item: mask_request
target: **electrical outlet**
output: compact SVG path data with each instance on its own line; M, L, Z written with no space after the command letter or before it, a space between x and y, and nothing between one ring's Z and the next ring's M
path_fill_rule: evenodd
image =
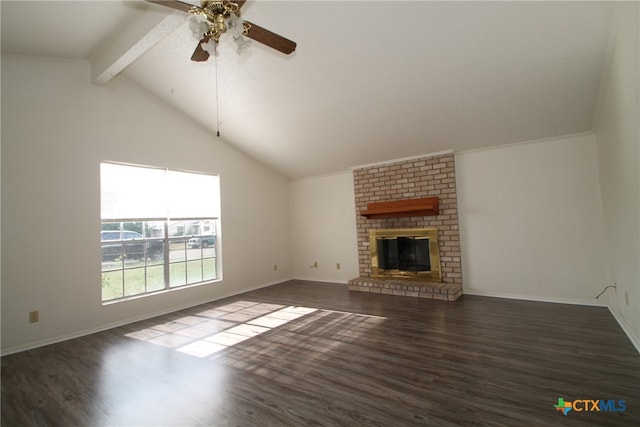
M30 323L34 323L39 322L39 313L36 309L36 311L33 311L29 312L29 321Z
M341 269L341 267L340 263L336 263L336 269L339 270Z
M276 264L273 265L273 270L276 271L278 270L278 265Z

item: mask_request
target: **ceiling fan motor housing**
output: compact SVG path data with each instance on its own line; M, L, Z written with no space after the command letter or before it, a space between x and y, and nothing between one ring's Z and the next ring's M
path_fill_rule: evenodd
M199 8L194 6L191 11L192 13L197 14L204 15L207 20L208 26L208 30L205 35L212 38L217 42L222 34L224 34L227 30L227 22L234 14L238 19L240 16L240 9L238 4L228 1L217 1L203 0Z

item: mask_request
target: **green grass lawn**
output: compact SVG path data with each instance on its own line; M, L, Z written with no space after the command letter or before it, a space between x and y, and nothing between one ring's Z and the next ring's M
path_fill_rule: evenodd
M132 296L165 289L164 264L158 264L157 260L146 264L144 260L126 261L123 268L122 262L104 262L102 269L102 297L103 301ZM169 288L213 280L217 277L215 257L170 263L169 268Z

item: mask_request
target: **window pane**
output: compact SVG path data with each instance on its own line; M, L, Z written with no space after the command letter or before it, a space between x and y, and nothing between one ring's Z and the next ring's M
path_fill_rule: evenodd
M209 259L204 259L203 262L203 280L212 280L217 278L216 269L216 262L215 258L211 258Z
M143 234L144 222L123 222L122 224L123 236L123 240L140 239L143 237L142 232Z
M164 238L164 221L146 221L144 224L143 233L144 237L149 238Z
M200 221L198 220L188 220L190 221L185 221L185 235L194 236L200 235Z
M111 244L112 245L102 245L102 270L105 271L109 270L120 269L123 267L122 252L122 247L120 243L115 245Z
M116 270L118 271L106 272L102 273L102 300L108 300L116 298L120 298L124 296L122 282L122 270Z
M185 235L186 228L185 227L185 222L183 221L169 221L169 237L180 237Z
M179 240L171 240L170 242L169 257L169 261L172 262L184 261L186 258L186 240L181 239Z
M137 243L124 243L124 251L125 257L127 262L139 260L144 260L145 254L145 242L141 242Z
M202 281L202 268L201 261L200 259L192 261L187 262L187 283L191 284L192 283L198 283Z
M173 287L184 285L186 284L186 264L183 262L174 263L170 264L170 286Z
M124 270L124 280L125 296L130 296L140 294L145 292L145 268L134 268Z
M147 242L146 247L147 245L147 256L146 261L147 265L155 265L164 264L164 243L159 240L153 240Z
M198 240L198 246L194 247L190 247L187 251L187 260L200 260L202 256L202 253L200 247L200 243L199 238L194 238Z
M147 267L147 292L151 292L161 290L165 288L164 271L164 265L159 265L155 266Z
M216 256L216 250L215 246L208 246L210 247L203 248L202 253L204 258L211 258Z
M106 243L105 244L103 240L102 247L102 261L113 261L121 258L122 254L122 245L119 243L113 242L115 243Z

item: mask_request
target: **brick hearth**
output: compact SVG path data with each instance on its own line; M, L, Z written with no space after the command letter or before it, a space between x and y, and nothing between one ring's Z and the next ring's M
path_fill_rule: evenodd
M349 280L349 290L455 301L462 293L462 281L454 157L453 153L437 155L354 169L354 183L357 219L359 269L360 277ZM371 263L369 245L369 230L389 228L415 228L417 227L437 227L441 266L441 282L422 282L375 278L371 278ZM387 201L424 198L427 197L439 197L439 214L431 216L368 219L358 213L367 209L367 203Z
M349 281L348 289L351 291L357 291L422 298L452 301L457 300L462 294L462 290L461 285L452 283L448 284L442 283L427 283L412 281L407 281L392 279L386 279L367 277L359 277Z

